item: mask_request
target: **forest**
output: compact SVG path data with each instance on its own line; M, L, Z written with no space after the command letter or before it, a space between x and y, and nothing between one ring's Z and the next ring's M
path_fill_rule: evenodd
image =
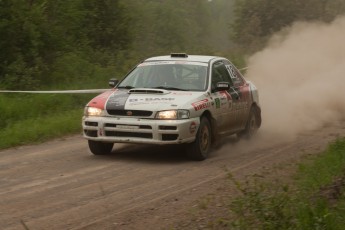
M110 78L115 76L121 78L131 67L147 57L175 52L226 56L239 65L243 65L243 57L262 48L270 35L297 20L312 20L331 21L338 15L345 12L345 0L293 0L289 1L281 0L135 0L75 0L71 1L51 0L0 0L0 33L2 38L0 44L0 89L58 89L92 87L101 87Z

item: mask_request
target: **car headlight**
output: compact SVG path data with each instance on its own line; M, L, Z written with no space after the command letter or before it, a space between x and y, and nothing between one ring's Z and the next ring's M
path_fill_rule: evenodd
M157 112L156 117L156 119L175 120L178 119L188 119L189 117L189 111L187 110L167 110L165 111L161 111Z
M87 116L101 116L103 112L103 110L95 107L86 107L84 111L84 115Z

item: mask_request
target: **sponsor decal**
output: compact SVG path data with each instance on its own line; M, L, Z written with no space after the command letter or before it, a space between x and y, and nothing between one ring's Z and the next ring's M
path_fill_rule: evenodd
M219 84L216 86L220 87L224 87L222 88L228 87L228 84L222 83L217 83Z
M191 134L195 133L196 129L197 126L195 122L191 122L190 127L189 129Z
M250 96L250 89L249 85L244 85L246 86L240 87L240 91L241 95L242 96L244 100L248 100Z
M246 109L249 107L248 104L248 102L246 101L241 101L243 102L234 103L234 108L235 110Z
M226 98L228 101L232 100L231 95L226 91L220 91L219 93L221 94L222 98Z
M220 91L219 94L220 92L221 101L221 105L223 106L227 104L228 104L228 108L230 108L231 110L232 106L232 98L228 91Z
M103 136L103 129L101 127L99 130L99 136Z
M217 109L220 108L220 100L221 99L217 98L215 100L216 107Z
M146 104L163 103L169 103L175 100L175 98L169 98L152 97L148 98L132 98L128 99L128 103L132 105L137 104Z
M194 106L195 111L197 111L203 109L208 108L212 105L211 104L208 99L206 99L196 102L192 103L193 108Z
M190 96L194 94L190 92L173 92L170 94L175 95L181 95L188 96L186 95Z
M234 101L233 105L233 109L236 110L248 109L249 108L249 104L250 94L249 87L247 86L243 86L245 87L237 87L239 88L233 90L238 93L239 97L240 95L239 99Z
M143 100L148 101L171 101L176 99L174 98L160 98L156 97L158 98L146 98Z

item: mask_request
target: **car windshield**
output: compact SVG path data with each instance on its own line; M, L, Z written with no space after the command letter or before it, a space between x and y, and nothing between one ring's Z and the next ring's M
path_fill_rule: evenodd
M171 90L198 91L202 91L206 90L207 86L207 63L195 62L167 61L161 61L159 62L146 62L140 64L119 84L118 88L125 88L129 89L134 88L157 88Z

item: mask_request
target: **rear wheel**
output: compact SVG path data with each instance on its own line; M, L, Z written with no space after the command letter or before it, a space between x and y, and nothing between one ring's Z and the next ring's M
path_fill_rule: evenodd
M256 133L259 127L258 122L258 118L255 107L252 107L250 111L250 112L246 125L245 130L242 131L237 134L238 137L240 138L245 137L243 138L249 139L253 137Z
M196 160L200 161L206 159L210 151L211 145L211 135L212 135L210 122L209 121L206 117L202 117L201 120L199 128L197 132L195 141L189 145L188 151L188 155L194 160Z
M105 155L111 153L112 149L114 144L113 143L109 143L96 141L88 140L88 143L90 151L95 155Z

